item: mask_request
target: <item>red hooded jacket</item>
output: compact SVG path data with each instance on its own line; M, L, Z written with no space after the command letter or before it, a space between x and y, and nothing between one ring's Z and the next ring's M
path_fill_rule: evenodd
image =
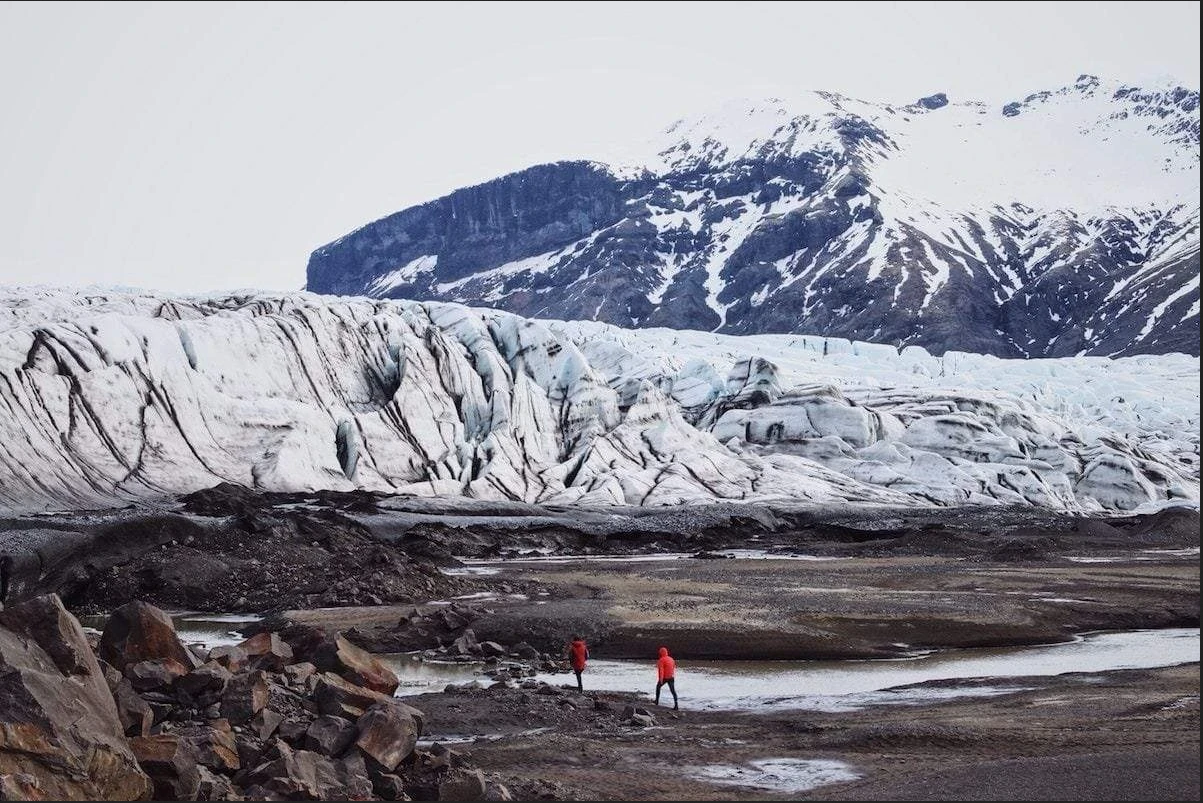
M586 644L583 640L578 639L571 642L569 649L569 658L573 670L579 672L584 671L589 654Z
M670 656L666 647L659 647L659 658L657 664L658 678L658 682L663 682L675 678L675 660Z

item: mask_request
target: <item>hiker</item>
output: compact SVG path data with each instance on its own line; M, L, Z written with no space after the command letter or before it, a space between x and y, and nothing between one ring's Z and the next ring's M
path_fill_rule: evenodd
M582 674L585 669L587 661L589 657L589 652L586 644L580 635L573 635L571 643L568 649L568 656L570 664L575 675L578 688L578 691L583 692Z
M679 709L677 694L675 688L675 661L669 654L667 647L661 646L659 650L659 658L657 662L657 668L658 680L655 691L655 704L659 706L661 689L665 685L667 685L674 699L674 711Z

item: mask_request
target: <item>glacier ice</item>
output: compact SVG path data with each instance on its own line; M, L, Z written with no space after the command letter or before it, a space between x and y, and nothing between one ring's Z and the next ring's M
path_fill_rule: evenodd
M93 507L165 497L227 481L265 490L365 489L390 493L581 505L672 505L705 500L921 505L1020 504L1074 511L1119 511L1170 503L1199 504L1199 362L1184 355L1015 361L952 351L937 359L923 350L799 335L734 336L661 329L627 330L599 323L528 320L509 313L448 303L328 298L305 293L170 297L151 294L0 288L0 509L15 511Z

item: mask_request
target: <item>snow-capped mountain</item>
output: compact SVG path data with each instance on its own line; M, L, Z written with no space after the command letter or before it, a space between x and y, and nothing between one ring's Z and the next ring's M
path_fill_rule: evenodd
M876 342L1027 357L1199 352L1199 93L1179 87L1140 89L1081 76L1073 85L995 106L932 95L905 106L867 102L821 91L786 100L739 103L674 125L642 155L623 160L564 162L537 166L383 218L316 250L309 261L307 289L322 293L447 300L486 305L533 317L596 320L624 326L685 328L728 333L812 332Z
M1199 504L1199 362L1185 355L1015 360L953 352L935 358L922 349L795 335L738 336L663 329L628 330L593 322L543 322L449 303L326 298L311 294L186 297L0 288L0 510L66 509L164 497L230 481L265 490L366 489L395 493L582 505L668 505L701 501L847 502L902 505L1015 504L1069 510L1124 510L1176 501Z

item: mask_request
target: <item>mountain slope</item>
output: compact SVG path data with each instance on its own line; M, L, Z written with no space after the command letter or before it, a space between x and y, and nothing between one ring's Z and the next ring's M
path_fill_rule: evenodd
M933 95L906 106L875 104L821 92L784 102L733 103L713 114L677 122L633 166L569 161L536 167L380 219L312 253L306 286L313 292L480 303L534 317L598 320L624 326L665 326L734 333L815 332L869 341L1016 356L1114 355L1179 351L1198 354L1199 192L1199 93L1175 87L1144 91L1083 76L1073 85L994 108Z
M627 330L591 322L536 322L504 312L443 303L324 298L310 294L182 298L168 296L0 290L0 510L62 509L166 497L228 481L266 490L367 489L384 492L577 505L670 505L721 500L914 505L1011 504L1070 510L1126 510L1172 500L1199 503L1199 361L1181 355L1015 361L953 352L934 358L924 350L793 335L733 336L663 329Z

